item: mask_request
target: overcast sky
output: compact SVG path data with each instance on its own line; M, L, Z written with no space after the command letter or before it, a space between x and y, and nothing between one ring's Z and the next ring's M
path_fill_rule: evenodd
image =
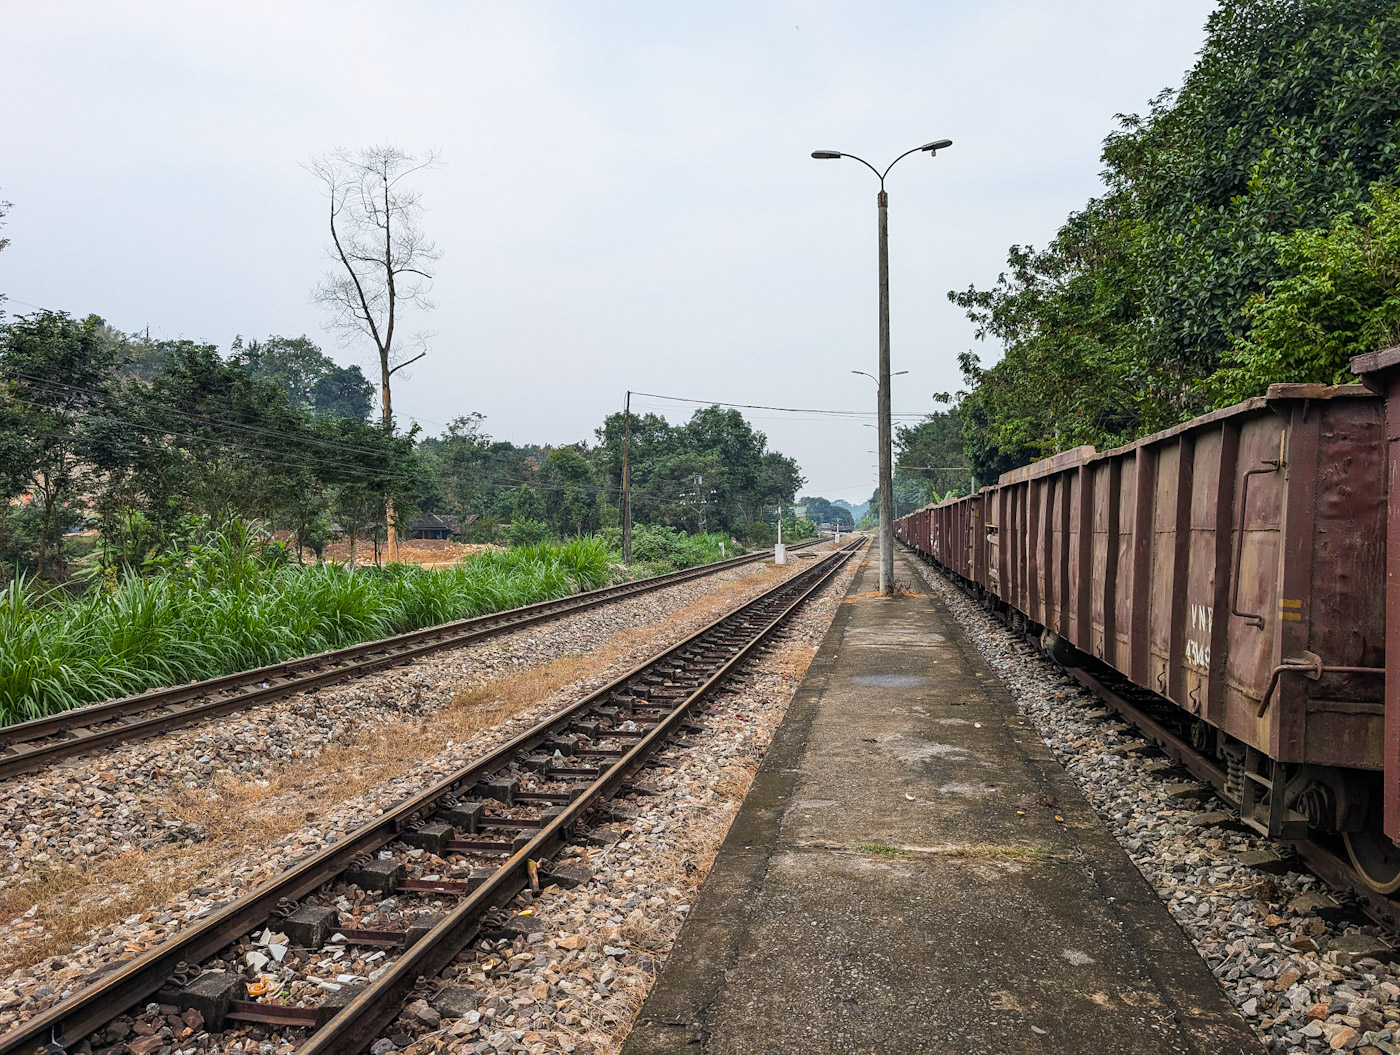
M120 329L229 345L235 336L309 335L341 362L371 363L368 346L341 347L309 293L325 267L324 205L304 162L327 149L390 142L410 151L441 150L444 166L418 179L427 208L425 227L440 247L432 312L408 325L433 331L429 356L396 378L395 410L436 434L452 417L479 410L491 435L517 442L563 443L586 439L629 390L736 403L873 411L875 384L849 371L876 369L875 176L852 160L811 161L812 149L842 149L882 165L907 148L944 136L956 144L935 159L911 155L890 174L892 335L895 413L928 412L932 393L959 387L955 355L971 347L994 360L945 293L995 281L1010 243L1042 244L1099 186L1099 148L1117 113L1141 111L1161 88L1178 85L1200 46L1211 3L1195 0L776 3L255 3L6 4L0 67L0 199L13 201L0 277L12 314L40 307L99 314ZM856 421L752 411L749 419L803 466L807 493L864 501L875 484L874 431ZM666 416L682 422L692 408L672 403Z

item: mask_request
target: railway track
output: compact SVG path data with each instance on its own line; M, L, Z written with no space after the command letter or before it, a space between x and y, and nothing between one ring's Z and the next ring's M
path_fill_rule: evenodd
M1229 789L1229 773L1192 743L1189 728L1182 723L1183 712L1170 702L1138 686L1092 657L1082 657L1086 665L1065 667L1046 654L1038 637L1018 630L1000 611L992 613L1008 631L1027 643L1096 696L1141 737L1200 782L1211 787L1218 798L1238 811L1239 804ZM1277 848L1315 874L1332 892L1384 929L1392 942L1400 941L1400 898L1374 891L1357 873L1339 839L1330 845L1324 836L1312 838L1273 841ZM937 564L924 562L976 602L980 600L964 581ZM909 552L918 559L919 553L910 547ZM1238 824L1253 828L1243 820Z
M452 622L229 675L111 700L0 728L0 778L29 771L51 762L115 744L139 739L303 691L362 676L437 652L463 646L765 559L766 550L715 563L500 612ZM818 544L820 539L789 547L790 551Z
M66 1050L148 998L200 1013L201 1028L215 1034L226 1027L305 1031L298 1055L360 1052L397 1017L410 997L435 990L434 977L479 937L530 925L504 911L527 888L571 879L549 864L586 823L590 813L637 774L659 747L680 730L700 731L691 723L707 696L738 670L805 600L822 588L865 541L859 538L715 621L476 761L385 811L383 815L164 943L113 970L92 985L0 1037L0 1055ZM252 960L231 946L259 928L285 935L278 960L299 975L268 989ZM377 927L373 912L347 922L340 917L347 894L361 898L368 890L420 908L412 922ZM365 979L336 975L322 954L353 945L376 947L385 953L384 967Z
M1186 731L1174 728L1173 716L1155 703L1150 696L1112 671L1077 667L1064 670L1069 676L1095 694L1129 726L1202 783L1209 785L1220 799L1238 810L1238 803L1228 789L1228 771L1196 748ZM1339 894L1387 932L1392 942L1400 938L1400 899L1372 890L1359 876L1349 860L1344 846L1327 844L1321 837L1275 841L1275 845L1317 875L1334 893Z

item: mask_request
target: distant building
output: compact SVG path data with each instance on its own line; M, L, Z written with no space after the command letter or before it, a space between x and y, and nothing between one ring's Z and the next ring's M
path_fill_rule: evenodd
M407 533L409 538L417 540L445 540L459 533L462 527L469 525L479 517L475 514L468 516L464 525L457 517L429 513L420 515L409 523Z

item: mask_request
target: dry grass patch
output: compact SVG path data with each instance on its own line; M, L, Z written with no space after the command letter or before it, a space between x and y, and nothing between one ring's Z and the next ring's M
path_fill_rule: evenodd
M216 848L203 846L191 848L164 847L149 852L131 851L98 861L62 862L0 895L0 920L6 921L7 939L0 947L0 973L5 973L69 951L112 923L173 899L180 892L212 875L228 858ZM130 942L121 958L129 960L148 947L148 941ZM127 881L113 881L112 874L126 874ZM158 914L148 910L146 923ZM148 936L158 937L153 929Z
M233 863L251 852L261 852L386 780L436 756L449 741L460 743L546 702L573 686L580 686L568 699L582 695L582 682L600 677L629 657L655 652L656 623L615 634L598 648L584 655L574 654L468 686L428 718L363 725L344 740L309 758L292 760L246 778L220 772L206 788L181 788L168 795L146 797L143 806L208 832L198 843L161 844L147 851L135 850L57 865L0 893L0 926L20 917L25 928L11 927L0 951L0 972L5 974L75 948L103 929L152 906L167 904L183 891L227 874ZM664 619L675 627L702 625L735 606L737 597L764 589L782 574L768 565L759 572L719 584L700 599Z

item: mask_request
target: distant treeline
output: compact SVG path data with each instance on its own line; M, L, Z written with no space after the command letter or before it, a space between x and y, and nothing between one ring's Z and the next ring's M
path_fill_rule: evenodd
M417 427L389 434L372 416L374 388L358 367L340 367L305 337L235 342L226 356L215 345L119 333L96 316L81 320L54 311L11 317L0 328L0 484L5 502L0 520L0 579L22 573L63 581L79 556L86 568L143 567L180 548L211 523L232 515L286 531L299 551L319 556L328 539L343 535L373 546L385 536L385 500L392 498L401 527L428 513L454 518L470 539L524 543L594 533L619 521L622 415L611 415L596 431L596 442L554 447L494 441L484 432L481 414L464 414L438 437L422 437ZM767 541L778 503L790 504L803 481L795 461L777 452L736 411L706 406L681 426L652 415L633 418L630 461L635 522ZM97 533L77 540L70 534L87 526Z

